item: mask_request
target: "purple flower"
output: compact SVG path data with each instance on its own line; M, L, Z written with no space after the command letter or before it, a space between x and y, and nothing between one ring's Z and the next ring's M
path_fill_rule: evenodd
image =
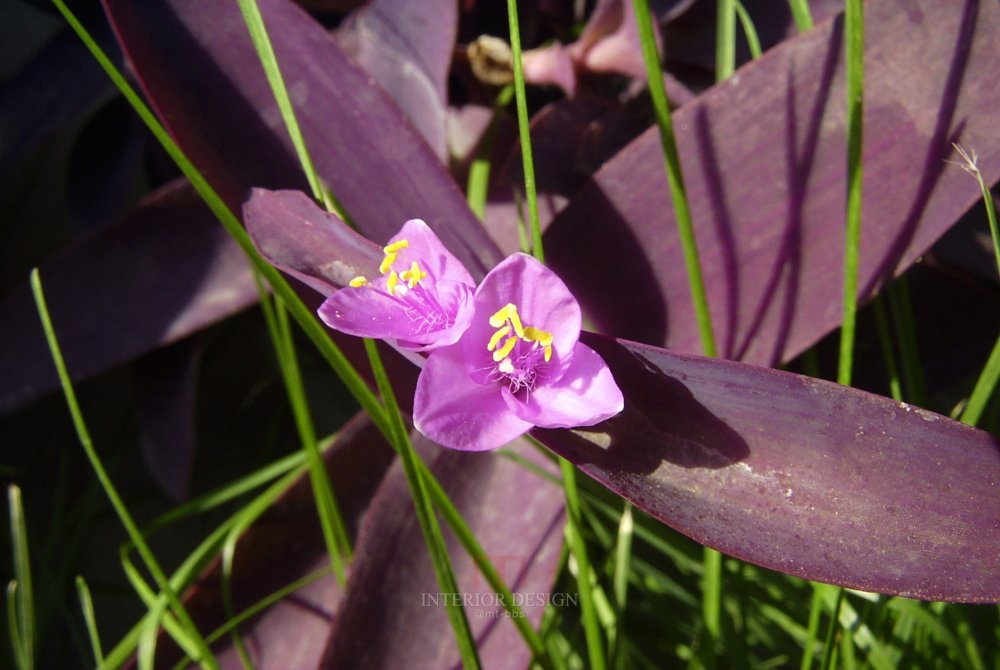
M455 343L468 326L473 312L474 281L461 262L450 253L422 220L415 219L406 222L400 231L384 248L384 258L379 269L381 276L373 279L357 277L346 287L329 296L318 311L324 322L332 328L351 335L382 339L395 340L400 348L416 351L427 351Z
M592 349L578 342L581 326L580 307L563 282L556 275L530 256L515 253L493 269L476 289L472 322L456 344L436 351L427 360L418 379L414 405L414 424L419 431L443 446L464 450L478 451L498 448L535 426L551 428L595 425L623 410L623 396L605 362Z

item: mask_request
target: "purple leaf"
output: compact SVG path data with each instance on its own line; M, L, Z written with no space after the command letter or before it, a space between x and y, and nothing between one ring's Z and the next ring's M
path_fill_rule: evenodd
M717 340L724 356L770 365L793 357L839 324L846 160L841 66L842 23L837 19L785 43L673 114ZM994 3L960 5L925 1L904 12L891 2L872 2L867 10L866 100L861 275L862 296L870 296L880 283L915 260L980 196L974 180L944 160L952 156L951 142L958 141L979 151L983 173L991 182L1000 176L1000 72L994 65L1000 57L1000 8ZM546 234L546 259L570 287L603 332L687 351L699 350L698 336L664 173L658 132L651 128L606 164L551 225ZM935 39L913 39L920 31L930 31Z
M54 325L72 378L83 379L201 329L256 303L257 291L243 254L187 185L179 182L151 195L132 215L92 236L39 269ZM5 380L0 394L0 410L5 411L58 387L58 381L26 280L0 308L0 322L8 324L0 344L0 379Z
M243 208L243 218L248 231L259 251L268 261L325 296L359 276L376 276L383 252L379 246L347 227L340 218L319 208L313 200L300 191L270 191L255 187Z
M138 361L136 368L136 398L138 415L142 430L140 446L148 468L159 486L176 502L187 498L197 439L195 432L195 404L199 366L202 352L201 339L188 338L171 346L152 352Z
M443 600L413 512L402 471L398 465L391 470L372 503L361 530L351 577L325 654L323 668L451 668L460 663ZM521 597L522 609L536 627L541 617L545 596L549 593L559 559L563 522L562 491L536 474L506 458L490 454L464 454L439 449L418 435L414 444L434 463L430 465L516 598ZM462 547L445 531L460 591L469 601L465 609L485 668L526 668L531 656L512 623L496 603L494 594ZM516 447L521 454L544 467L552 467L522 441Z
M457 31L457 4L452 0L416 3L405 0L373 0L349 16L337 31L337 41L344 51L368 72L401 108L443 164L446 159L446 117L447 79Z
M389 96L345 56L327 31L287 0L266 0L258 2L316 168L363 235L383 244L409 218L423 218L474 276L481 276L500 259L499 253L467 206L461 192L440 162ZM206 3L195 0L176 0L142 3L106 0L105 4L129 58L145 90L183 150L235 211L252 187L304 189L304 180L237 6L231 3Z
M938 600L989 602L1000 600L1000 439L933 413L833 383L745 364L678 354L663 349L591 335L583 339L607 361L626 397L626 411L602 425L569 431L535 430L536 437L602 483L665 523L703 543L737 557L790 574L861 589Z

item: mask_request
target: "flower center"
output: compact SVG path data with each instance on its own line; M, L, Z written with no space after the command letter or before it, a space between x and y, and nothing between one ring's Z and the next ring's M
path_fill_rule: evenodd
M486 349L492 353L493 361L498 363L493 373L506 380L512 393L525 388L530 392L534 387L537 380L539 366L551 360L553 335L536 327L523 325L515 305L510 302L490 317L489 322L496 330L489 341Z
M401 239L384 247L384 257L379 267L380 274L387 277L384 293L402 302L406 306L408 317L418 323L417 333L425 333L449 327L454 324L454 319L440 303L432 290L427 290L420 282L430 275L417 261L411 261L410 267L399 272L392 268L397 261L399 251L409 246L408 240ZM368 279L363 276L357 276L349 282L349 287L358 288L368 286Z

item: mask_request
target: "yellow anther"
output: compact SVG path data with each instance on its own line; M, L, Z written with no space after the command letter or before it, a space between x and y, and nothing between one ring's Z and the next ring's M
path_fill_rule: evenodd
M544 361L549 362L551 358L552 354L552 348L551 344L549 345L545 345L544 350Z
M400 278L408 282L409 288L413 288L424 278L428 276L428 273L420 269L420 268L416 261L413 261L409 270L405 270L400 274Z
M494 314L490 318L489 322L491 326L498 328L506 322L509 322L517 336L520 338L524 336L524 330L518 314L516 306L512 303L508 303Z
M491 326L498 328L508 320L508 316L511 310L516 310L516 307L512 303L508 303L489 318L489 322Z
M351 287L356 287L354 288L365 286L367 283L367 279L363 276L357 276L350 280L349 285Z
M394 271L392 271L389 276L387 282L387 289L389 294L395 295L395 290L399 281L399 275Z
M384 258L379 267L380 273L385 274L390 271L391 267L395 262L397 258L397 254L393 252L394 253L387 253Z
M384 247L384 254L396 256L394 255L400 250L406 248L409 246L408 240L402 239L395 242Z
M523 337L526 341L537 342L542 346L549 347L552 343L553 339L553 335L546 331L530 326L524 328L524 333Z
M493 351L498 345L501 339L502 339L509 334L511 329L510 326L504 326L496 331L488 343L488 351Z
M501 348L497 349L493 354L493 359L495 362L499 362L506 358L511 352L518 340L516 336L508 338Z

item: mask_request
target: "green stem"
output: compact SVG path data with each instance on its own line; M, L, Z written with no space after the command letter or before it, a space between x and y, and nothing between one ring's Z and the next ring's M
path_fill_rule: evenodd
M443 593L453 597L447 597L446 610L454 631L458 648L464 667L469 668L480 668L480 663L474 639L458 595L459 591L442 533L430 499L417 454L413 448L393 391L374 341L366 338L364 342L378 388L384 400L386 413L390 422L390 442L396 450L402 464L410 490L420 528L423 533L438 581Z
M729 78L735 71L736 12L735 5L735 0L717 0L716 35L716 81L720 82Z
M679 235L682 245L687 274L704 355L713 357L717 355L715 340L686 191L670 115L659 57L653 32L654 28L647 0L633 0L648 78L649 88L657 118L668 181Z
M533 160L530 137L530 131L523 71L521 59L521 45L516 0L507 0L510 40L513 58L514 84L522 159L525 181L525 186L529 212L529 224L532 242L532 253L539 261L544 263L544 254L540 228Z
M812 28L814 23L809 5L807 0L788 0L795 24L799 32L804 32Z
M862 194L863 87L864 71L864 20L862 0L847 0L845 24L847 135L847 203L843 287L843 311L837 381L846 386L851 385L856 325Z
M581 612L591 670L603 670L605 666L605 657L592 590L592 571L583 536L581 532L582 524L575 468L568 460L560 457L559 462L565 493L568 518L567 523L567 538L571 554L576 561L577 567L577 580Z

